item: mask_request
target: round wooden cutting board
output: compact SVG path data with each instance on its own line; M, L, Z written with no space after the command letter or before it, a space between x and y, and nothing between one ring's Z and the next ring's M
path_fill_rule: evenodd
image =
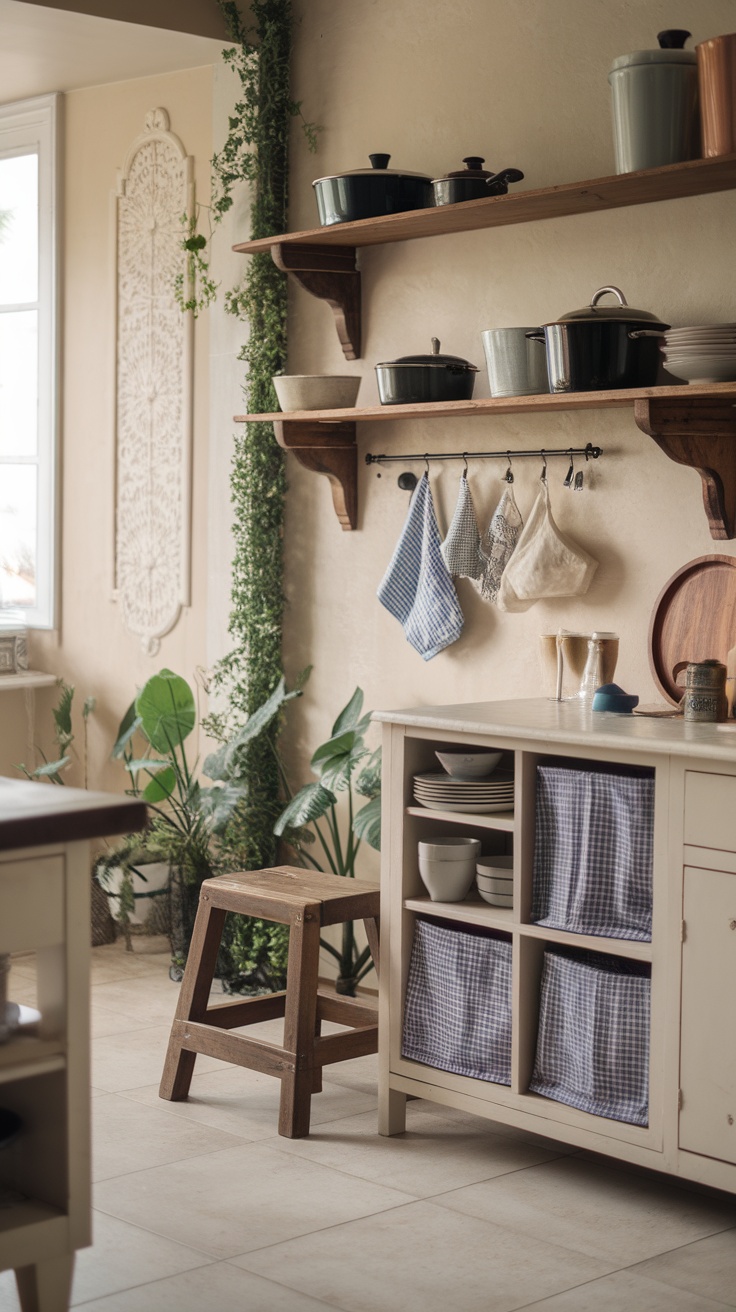
M719 554L699 557L681 568L668 580L656 601L650 622L649 641L650 665L655 682L666 699L673 704L678 704L685 692L685 669L675 676L674 670L678 663L717 659L725 664L729 650L736 646L736 558Z

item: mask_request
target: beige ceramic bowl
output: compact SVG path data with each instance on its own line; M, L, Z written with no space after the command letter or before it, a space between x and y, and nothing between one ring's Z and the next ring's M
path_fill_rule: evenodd
M285 412L304 410L338 409L354 407L361 381L359 376L320 375L316 376L280 375L272 378L281 410Z
M476 862L477 875L498 878L512 878L513 870L513 855L495 855L486 857Z

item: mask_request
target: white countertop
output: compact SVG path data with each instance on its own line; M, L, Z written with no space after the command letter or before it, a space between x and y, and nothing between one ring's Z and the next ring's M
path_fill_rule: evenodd
M585 745L635 753L659 753L736 762L736 719L724 726L686 722L681 717L669 719L591 711L574 702L557 702L550 699L513 700L374 711L373 720L432 730L522 738L531 742Z

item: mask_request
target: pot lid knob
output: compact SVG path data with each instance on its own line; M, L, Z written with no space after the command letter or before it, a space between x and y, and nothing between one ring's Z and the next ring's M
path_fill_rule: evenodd
M388 166L390 158L390 154L379 153L369 154L369 159L372 167L375 169L386 169Z
M686 41L693 35L688 31L677 29L669 29L663 31L658 34L657 38L660 48L665 49L683 49Z
M602 296L609 293L616 296L621 307L627 307L628 303L623 293L619 288L612 286L607 286L599 289L593 294L590 304L591 309L594 309Z
M465 157L462 162L466 164L468 170L476 171L480 171L485 161L483 157Z
M432 336L431 341L432 354L436 356L440 354L440 339Z

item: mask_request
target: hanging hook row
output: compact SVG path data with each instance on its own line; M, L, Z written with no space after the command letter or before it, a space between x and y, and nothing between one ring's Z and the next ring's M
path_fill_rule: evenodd
M588 443L585 447L577 448L521 450L515 451L470 452L407 454L379 454L365 453L365 463L369 465L375 463L425 461L425 472L429 473L429 462L453 460L464 460L466 472L468 461L491 459L501 459L509 461L506 476L507 481L513 481L513 473L509 479L512 459L534 458L543 460L545 469L548 458L566 457L571 460L575 456L584 457L586 461L598 459L603 453L601 447Z

